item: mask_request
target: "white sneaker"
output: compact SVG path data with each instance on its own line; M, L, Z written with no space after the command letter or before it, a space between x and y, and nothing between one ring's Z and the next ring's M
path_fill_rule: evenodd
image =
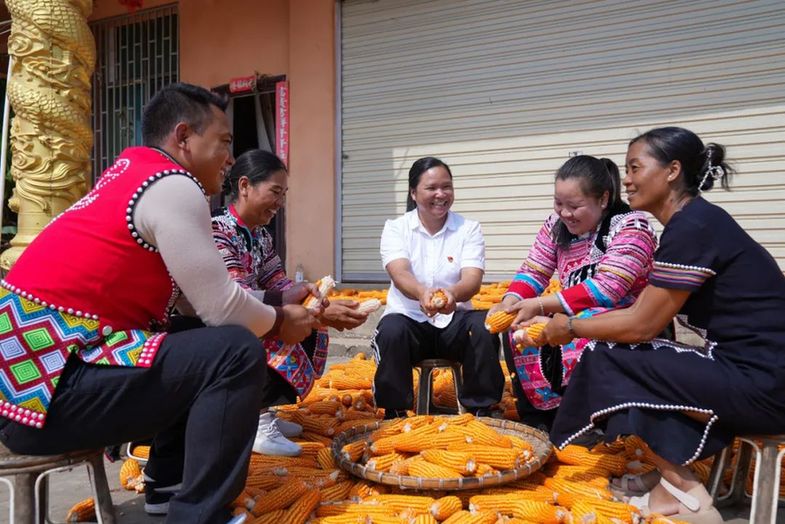
M252 448L254 452L267 455L286 456L299 456L303 449L297 444L287 439L281 432L278 426L277 421L271 413L268 412L260 415L257 433Z
M277 425L279 430L282 435L288 438L297 437L303 434L303 427L299 424L280 418L274 417L274 420Z

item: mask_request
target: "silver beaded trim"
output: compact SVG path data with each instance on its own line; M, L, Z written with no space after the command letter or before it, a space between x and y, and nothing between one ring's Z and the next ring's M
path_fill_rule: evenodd
M134 226L133 219L134 212L139 199L146 190L156 181L166 176L178 174L189 177L196 183L204 195L206 195L206 191L200 182L192 175L187 171L180 169L166 169L148 177L132 195L128 203L126 211L126 217L127 227L133 239L143 248L151 252L158 252L158 249L144 240Z
M50 309L69 314L78 317L99 321L99 315L64 307L49 303L27 292L16 286L13 286L4 279L0 280L0 281L0 286L13 293L37 304Z
M695 266L664 262L660 261L654 261L653 265L656 267L663 267L667 268L699 272L712 276L716 276L716 272L709 268L699 266Z
M167 333L159 333L146 340L143 345L137 364L143 366L147 367L151 366L155 355L162 341L161 339L165 337Z
M45 416L43 413L30 410L30 409L14 405L4 400L0 400L0 415L22 424L40 429L43 427L43 423Z
M681 465L688 465L698 458L704 447L711 426L720 418L714 414L713 410L681 405L655 404L640 402L629 402L610 407L593 413L590 417L590 423L566 439L562 444L558 445L559 449L562 450L572 441L595 427L594 421L598 419L619 411L635 407L639 408L663 411L690 411L712 416L707 423L697 448L694 454Z

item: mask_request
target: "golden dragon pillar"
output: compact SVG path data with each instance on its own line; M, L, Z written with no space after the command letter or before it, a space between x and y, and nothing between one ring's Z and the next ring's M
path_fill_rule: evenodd
M92 0L4 0L13 20L7 48L14 62L6 91L15 115L12 122L10 142L12 163L10 171L16 185L8 206L18 213L18 233L11 241L11 247L0 256L0 266L6 270L10 268L25 248L51 219L66 209L85 194L90 184L90 155L93 139L90 121L91 107L90 79L95 66L95 43L86 19L92 11Z

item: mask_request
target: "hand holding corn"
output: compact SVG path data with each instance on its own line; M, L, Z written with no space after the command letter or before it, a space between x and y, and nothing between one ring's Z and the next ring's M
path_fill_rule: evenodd
M367 320L369 312L374 311L374 306L380 307L380 302L376 299L372 299L361 303L353 300L340 300L331 300L324 312L320 317L320 321L324 324L341 331L345 329L353 329L361 325Z
M543 334L547 323L542 322L538 322L518 330L513 333L513 340L516 345L516 349L533 346L539 347L546 343L546 340Z
M336 284L331 275L327 275L316 282L316 290L318 294L313 292L313 289L304 300L302 304L306 309L316 310L323 305L323 302L326 298L329 292L334 288Z

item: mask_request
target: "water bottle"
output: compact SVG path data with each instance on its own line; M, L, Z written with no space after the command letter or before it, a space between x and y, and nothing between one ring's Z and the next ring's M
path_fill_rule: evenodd
M304 269L302 265L298 264L296 267L295 276L295 283L299 283L304 281Z

